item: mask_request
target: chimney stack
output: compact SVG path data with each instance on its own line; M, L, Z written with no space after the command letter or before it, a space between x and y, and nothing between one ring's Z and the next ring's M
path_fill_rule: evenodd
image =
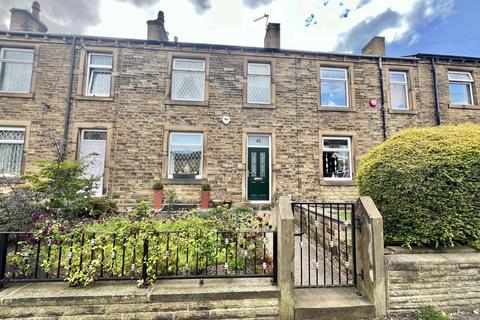
M165 29L164 22L165 20L163 11L159 11L158 16L156 20L148 20L147 23L147 39L150 40L168 41L168 35Z
M280 49L280 23L268 23L265 35L264 42L264 47L267 48L271 48Z
M35 0L32 4L32 13L33 17L37 18L35 19L40 19L40 4L36 1Z
M374 36L362 49L362 55L364 55L385 56L386 53L385 48L385 37Z
M10 30L13 31L38 32L47 32L48 30L47 26L42 22L40 20L40 5L36 0L32 4L32 12L25 9L21 9L15 8L10 9L11 14L10 25Z

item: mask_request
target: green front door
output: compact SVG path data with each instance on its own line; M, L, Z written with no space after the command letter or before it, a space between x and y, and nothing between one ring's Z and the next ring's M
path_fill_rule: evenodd
M251 147L248 150L248 200L253 201L269 201L270 178L269 165L269 148Z

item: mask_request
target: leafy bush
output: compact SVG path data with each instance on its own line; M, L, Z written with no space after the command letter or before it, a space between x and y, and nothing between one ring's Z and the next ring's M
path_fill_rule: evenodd
M118 210L118 206L117 202L106 197L91 197L86 201L86 205L83 211L83 215L90 218L98 218L103 215L109 216L115 214Z
M384 218L384 234L387 243L401 243L407 245L452 246L459 243L464 244L480 238L480 125L465 124L463 125L446 125L433 128L419 129L408 129L389 139L369 152L362 158L356 178L360 194L372 197Z
M415 316L415 320L451 320L451 318L447 315L441 311L437 310L432 307L428 307L424 309L419 311L416 311L414 315Z
M159 181L155 181L152 186L152 189L155 190L163 190L164 188L163 184Z
M211 191L211 186L208 182L204 182L201 187L201 190L204 191Z

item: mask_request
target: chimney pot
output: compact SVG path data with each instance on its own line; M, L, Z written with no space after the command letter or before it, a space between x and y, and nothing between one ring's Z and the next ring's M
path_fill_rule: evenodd
M32 4L32 14L35 18L40 19L40 11L41 11L39 2L35 1Z
M165 29L164 22L164 12L159 10L158 15L156 20L148 20L147 23L147 39L150 40L168 41L168 34Z
M264 47L267 48L271 48L280 49L280 23L268 23L265 35L264 42Z
M374 36L361 50L363 56L364 55L385 56L386 52L385 47L385 37Z

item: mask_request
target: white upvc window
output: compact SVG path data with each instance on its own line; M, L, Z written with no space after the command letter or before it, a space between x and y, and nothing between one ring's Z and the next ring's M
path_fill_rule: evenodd
M194 101L205 101L205 76L206 64L205 60L173 58L172 73L171 96L171 100Z
M450 98L451 104L458 105L474 105L472 88L473 78L470 72L450 71L448 73L449 84Z
M320 68L320 94L321 106L332 107L349 107L348 86L348 73L347 69L341 68Z
M323 155L323 176L324 180L352 180L352 160L351 137L322 137Z
M33 66L34 50L30 49L4 48L0 48L0 92L21 93L29 93L31 89Z
M113 55L104 53L88 53L87 65L86 94L88 96L110 96L111 94L112 71L113 65Z
M409 109L408 86L407 73L398 71L390 71L389 74L391 106L392 109L407 110Z
M21 169L25 139L25 128L15 127L0 127L0 176L5 176L10 177L18 175L21 173Z
M183 132L171 132L169 138L168 170L168 178L179 179L202 179L203 154L203 133Z
M271 67L269 63L248 63L247 70L247 103L262 104L271 104Z

